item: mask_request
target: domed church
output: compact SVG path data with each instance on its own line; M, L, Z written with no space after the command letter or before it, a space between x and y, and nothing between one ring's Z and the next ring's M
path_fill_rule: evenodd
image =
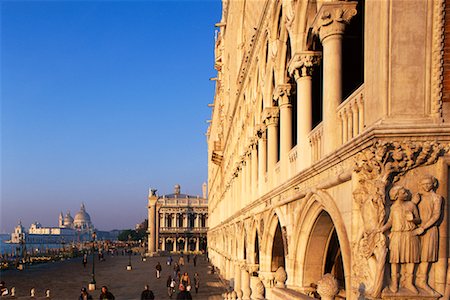
M85 207L83 202L82 204L79 212L75 214L74 220L73 223L74 228L78 231L84 232L92 230L94 228L91 222L91 220L90 215L86 212Z

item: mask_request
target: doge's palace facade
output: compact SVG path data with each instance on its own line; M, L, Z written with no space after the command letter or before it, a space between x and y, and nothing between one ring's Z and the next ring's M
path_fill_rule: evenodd
M290 0L224 0L215 45L216 88L210 125L207 132L209 161L208 170L209 219L208 248L210 259L234 290L226 295L227 299L303 299L306 295L332 299L337 295L347 299L448 299L450 276L448 272L448 207L450 151L450 52L447 21L450 17L450 3L444 0L370 0L362 1Z

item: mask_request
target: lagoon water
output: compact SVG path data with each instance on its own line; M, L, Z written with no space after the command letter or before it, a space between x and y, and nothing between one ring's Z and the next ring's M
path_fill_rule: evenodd
M8 234L0 234L0 254L14 254L17 252L15 251L20 251L20 245L18 244L14 244L6 243L6 241L10 240L10 235ZM32 250L38 252L44 252L49 249L53 249L62 248L61 244L25 244L27 251L31 251Z

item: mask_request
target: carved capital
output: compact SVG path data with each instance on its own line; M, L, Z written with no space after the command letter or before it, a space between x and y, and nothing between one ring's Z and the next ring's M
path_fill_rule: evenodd
M318 283L317 291L322 298L323 299L334 299L334 296L336 296L339 290L337 280L330 273L326 273Z
M265 129L266 131L266 126L264 124L260 124L255 126L255 137L256 135L258 139L262 139L264 137Z
M346 25L350 22L351 18L357 14L356 6L357 2L332 1L334 2L327 2L323 3L319 11L316 15L315 19L313 23L313 32L320 35L319 36L322 42L328 37L334 35L343 35L345 30Z
M288 67L288 71L291 76L294 76L295 80L297 80L302 77L312 76L312 72L314 68L321 63L322 57L322 52L306 51L308 52L302 52L294 54L294 55L290 62Z
M277 100L279 106L282 106L290 104L290 99L289 97L293 91L292 89L292 85L290 84L281 84L276 86L273 95L273 99Z
M279 110L278 107L267 107L269 108L265 108L263 112L263 116L264 124L267 126L274 125L278 123L279 114Z

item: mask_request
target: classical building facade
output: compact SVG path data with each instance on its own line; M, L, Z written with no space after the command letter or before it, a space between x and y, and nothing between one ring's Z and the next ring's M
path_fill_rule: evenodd
M450 116L450 39L443 39L450 30L445 13L445 0L368 0L364 1L296 0L224 0L215 43L216 90L208 132L208 182L209 216L208 249L211 261L230 282L234 290L227 299L297 299L317 293L326 300L337 294L346 299L425 299L448 298L450 275L448 271L448 215Z
M203 197L182 194L180 185L175 185L174 193L160 196L156 195L156 190L150 190L148 201L148 218L149 222L148 229L148 253L152 255L157 252L177 252L200 251L206 251L207 243L208 202L206 198L206 182L203 186Z

